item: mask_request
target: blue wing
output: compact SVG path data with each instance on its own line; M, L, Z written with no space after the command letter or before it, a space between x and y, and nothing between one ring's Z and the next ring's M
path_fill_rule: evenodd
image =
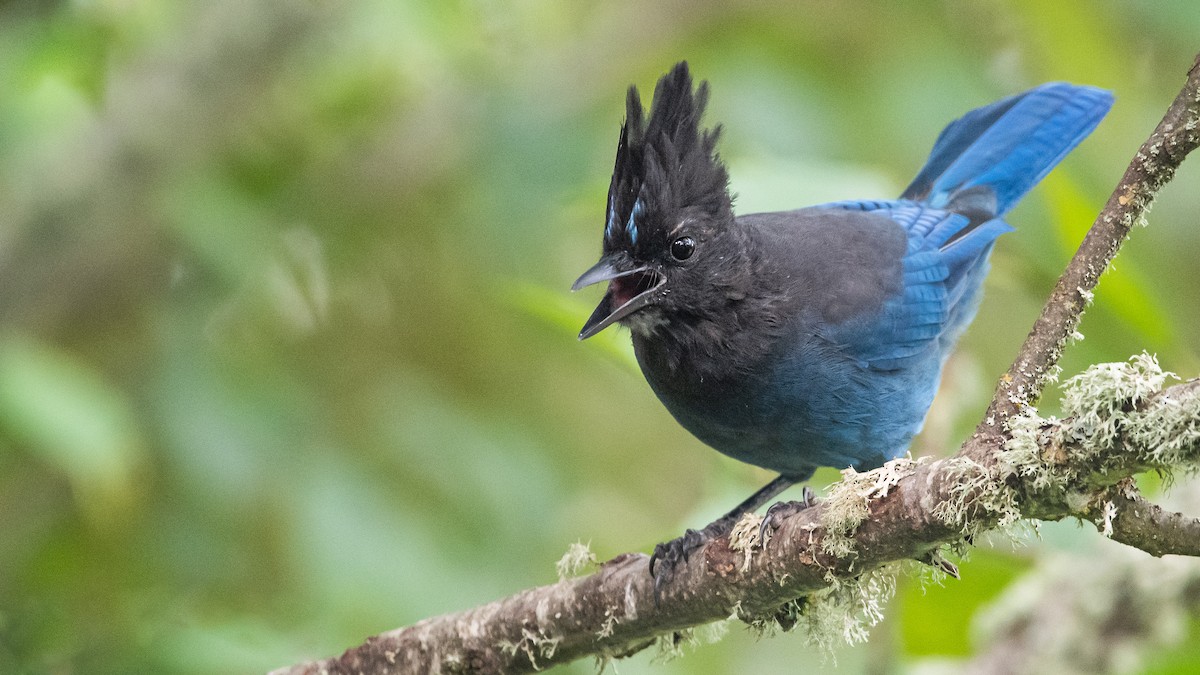
M968 217L909 200L839 202L826 207L887 215L907 232L907 249L902 261L902 286L899 292L886 301L880 313L836 328L836 334L827 336L845 346L848 352L864 365L877 370L900 369L934 355L939 365L974 314L978 302L980 285L987 269L987 256L996 238L1014 228L997 218L973 226Z
M1053 82L969 112L948 126L939 137L925 166L897 201L844 201L827 207L884 214L903 227L909 239L902 263L903 283L901 291L886 302L882 312L849 326L836 328L837 340L848 347L848 352L873 369L888 370L912 366L915 360L936 355L939 366L975 312L991 246L998 236L1013 229L1000 218L1098 125L1113 103L1112 93L1095 88Z

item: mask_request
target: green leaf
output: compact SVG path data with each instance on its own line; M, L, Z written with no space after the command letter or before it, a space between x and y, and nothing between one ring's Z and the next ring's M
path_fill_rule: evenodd
M107 518L123 510L132 496L134 472L143 449L132 410L124 394L84 362L54 347L25 338L9 338L0 344L0 425L30 452L56 467L67 476L82 506L94 516Z

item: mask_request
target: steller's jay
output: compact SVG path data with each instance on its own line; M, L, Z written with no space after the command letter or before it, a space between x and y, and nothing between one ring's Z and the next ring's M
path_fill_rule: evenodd
M657 547L650 564L657 583L706 538L728 531L734 522L822 466L868 470L904 454L931 406L944 362L977 309L992 243L1011 228L1001 217L1099 124L1113 102L1109 91L1053 82L967 113L942 131L924 168L896 201L846 201L788 211L734 216L726 169L715 150L721 127L700 129L709 90L705 81L694 91L686 61L658 80L648 120L635 87L629 88L608 197L601 259L575 282L572 290L607 281L608 290L578 336L584 340L617 321L629 327L637 360L650 386L675 419L703 442L733 458L779 472L780 476L715 523Z

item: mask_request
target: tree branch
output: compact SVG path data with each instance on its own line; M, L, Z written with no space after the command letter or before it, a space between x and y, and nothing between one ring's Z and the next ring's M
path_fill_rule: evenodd
M960 545L975 534L1028 517L1052 519L1075 516L1110 524L1113 537L1155 553L1194 553L1195 523L1113 490L1122 480L1146 468L1172 469L1197 463L1200 453L1200 387L1193 381L1158 392L1166 376L1148 358L1094 369L1067 385L1073 415L1061 421L1039 419L1028 406L1038 398L1102 271L1184 157L1200 143L1200 57L1180 94L1135 158L1058 283L1012 367L1000 382L984 421L955 457L939 460L896 460L873 472L848 473L821 504L779 519L769 530L769 544L757 541L758 516L746 516L731 536L710 541L678 568L673 584L656 600L645 554L624 554L605 563L593 574L526 591L474 609L430 619L376 636L336 657L281 669L274 673L522 673L589 655L605 658L630 654L683 629L731 617L789 627L834 593L855 592L869 620L875 610L870 594L886 594L886 588L866 591L862 577L890 562L916 558L935 561L941 547ZM807 608L796 600L809 595Z
M1148 501L1132 487L1117 485L1095 503L1096 507L1087 513L1086 517L1094 522L1114 540L1158 557L1169 554L1200 557L1200 518L1190 517L1178 512L1170 511Z
M1001 434L1007 421L1026 406L1035 402L1054 373L1056 364L1069 338L1075 332L1096 285L1128 235L1133 224L1142 220L1162 187L1169 182L1184 159L1200 142L1197 121L1200 117L1200 55L1197 55L1184 86L1154 131L1140 148L1059 280L1010 368L1000 381L986 415L976 432L991 435Z

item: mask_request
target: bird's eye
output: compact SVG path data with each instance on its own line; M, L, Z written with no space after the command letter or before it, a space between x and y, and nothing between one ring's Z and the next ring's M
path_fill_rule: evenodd
M693 255L695 248L695 242L690 236L684 236L678 238L672 242L670 249L671 255L676 259L681 261L687 259Z

